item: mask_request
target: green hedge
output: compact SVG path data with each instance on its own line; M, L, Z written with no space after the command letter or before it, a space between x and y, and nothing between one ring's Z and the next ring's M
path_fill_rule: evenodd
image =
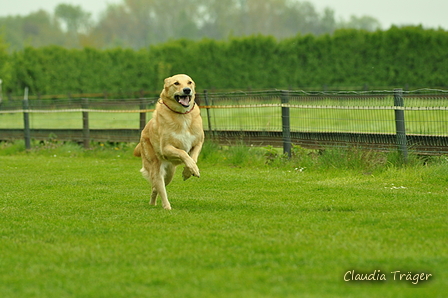
M8 55L5 61L0 61L0 78L4 78L4 91L17 95L23 93L24 86L29 86L31 94L55 94L103 92L122 93L141 90L160 90L163 78L176 73L187 73L193 77L201 89L321 88L324 84L330 87L347 88L367 85L371 87L386 86L441 87L448 86L448 32L443 30L427 30L420 27L393 27L386 31L339 30L332 35L305 35L278 41L272 37L262 36L231 38L225 41L207 40L198 41L176 40L138 51L120 48L105 50L87 48L80 50L67 49L55 46L39 48L30 48Z

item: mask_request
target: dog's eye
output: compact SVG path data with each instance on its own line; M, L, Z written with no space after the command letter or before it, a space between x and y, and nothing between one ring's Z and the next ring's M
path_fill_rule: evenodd
M178 86L179 84L180 86L180 83L176 81L175 83L174 81L174 85Z
M189 80L188 85L191 85L192 83L192 81L190 81Z

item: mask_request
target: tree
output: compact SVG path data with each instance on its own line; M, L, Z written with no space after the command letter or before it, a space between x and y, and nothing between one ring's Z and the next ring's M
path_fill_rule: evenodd
M65 23L67 31L70 33L75 34L82 32L87 33L91 26L91 13L84 11L78 4L77 6L68 4L59 4L55 9L55 17Z
M91 14L85 11L79 6L67 4L59 4L52 15L40 10L25 17L14 17L0 18L0 27L5 27L5 38L11 45L12 50L21 49L27 46L59 45L71 48L78 48L87 46L100 48L123 47L138 49L175 39L197 40L205 37L220 40L235 36L268 35L280 40L300 34L312 34L317 35L330 34L339 28L353 28L373 31L380 27L378 20L368 16L358 17L353 16L348 22L336 22L334 10L327 8L320 12L309 1L287 0L187 0L123 0L119 3L109 5L96 24L91 20Z
M331 33L336 29L335 12L330 8L325 8L324 11L324 13L321 19L321 28L320 32L317 32L317 34L330 33Z
M3 84L8 84L10 79L9 59L7 51L7 45L4 41L3 34L0 34L0 107L2 102L3 96Z
M343 22L337 27L343 28L362 29L360 30L374 31L381 28L381 26L380 22L376 19L372 17L368 16L357 17L353 15L349 18L351 19L347 22Z
M0 28L4 28L5 41L9 43L11 51L23 49L26 46L31 46L38 47L51 44L64 45L64 35L57 21L48 13L43 10L31 13L26 16L9 16L4 18L0 18Z

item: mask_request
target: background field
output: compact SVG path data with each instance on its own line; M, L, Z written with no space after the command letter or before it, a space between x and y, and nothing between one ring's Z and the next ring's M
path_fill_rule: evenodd
M139 173L140 161L130 156L132 146L116 144L110 148L106 143L86 152L75 145L58 145L47 143L27 154L19 150L24 144L0 146L0 180L2 185L0 227L2 242L0 249L0 292L3 297L361 297L444 297L448 289L447 208L448 162L445 156L424 161L416 159L406 167L395 166L389 156L359 152L344 154L340 151L327 152L317 158L314 151L303 151L290 162L276 156L274 149L221 148L208 143L200 160L201 178L182 182L180 170L167 190L174 210L168 211L148 205L150 189ZM387 282L345 282L342 277L349 269L371 274L375 269L387 274ZM433 274L431 281L414 285L407 281L394 281L390 271L424 272Z

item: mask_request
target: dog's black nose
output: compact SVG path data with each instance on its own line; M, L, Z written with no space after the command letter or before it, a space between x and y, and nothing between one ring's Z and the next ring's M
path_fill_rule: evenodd
M183 88L184 95L185 94L190 94L191 93L191 89L187 87Z

